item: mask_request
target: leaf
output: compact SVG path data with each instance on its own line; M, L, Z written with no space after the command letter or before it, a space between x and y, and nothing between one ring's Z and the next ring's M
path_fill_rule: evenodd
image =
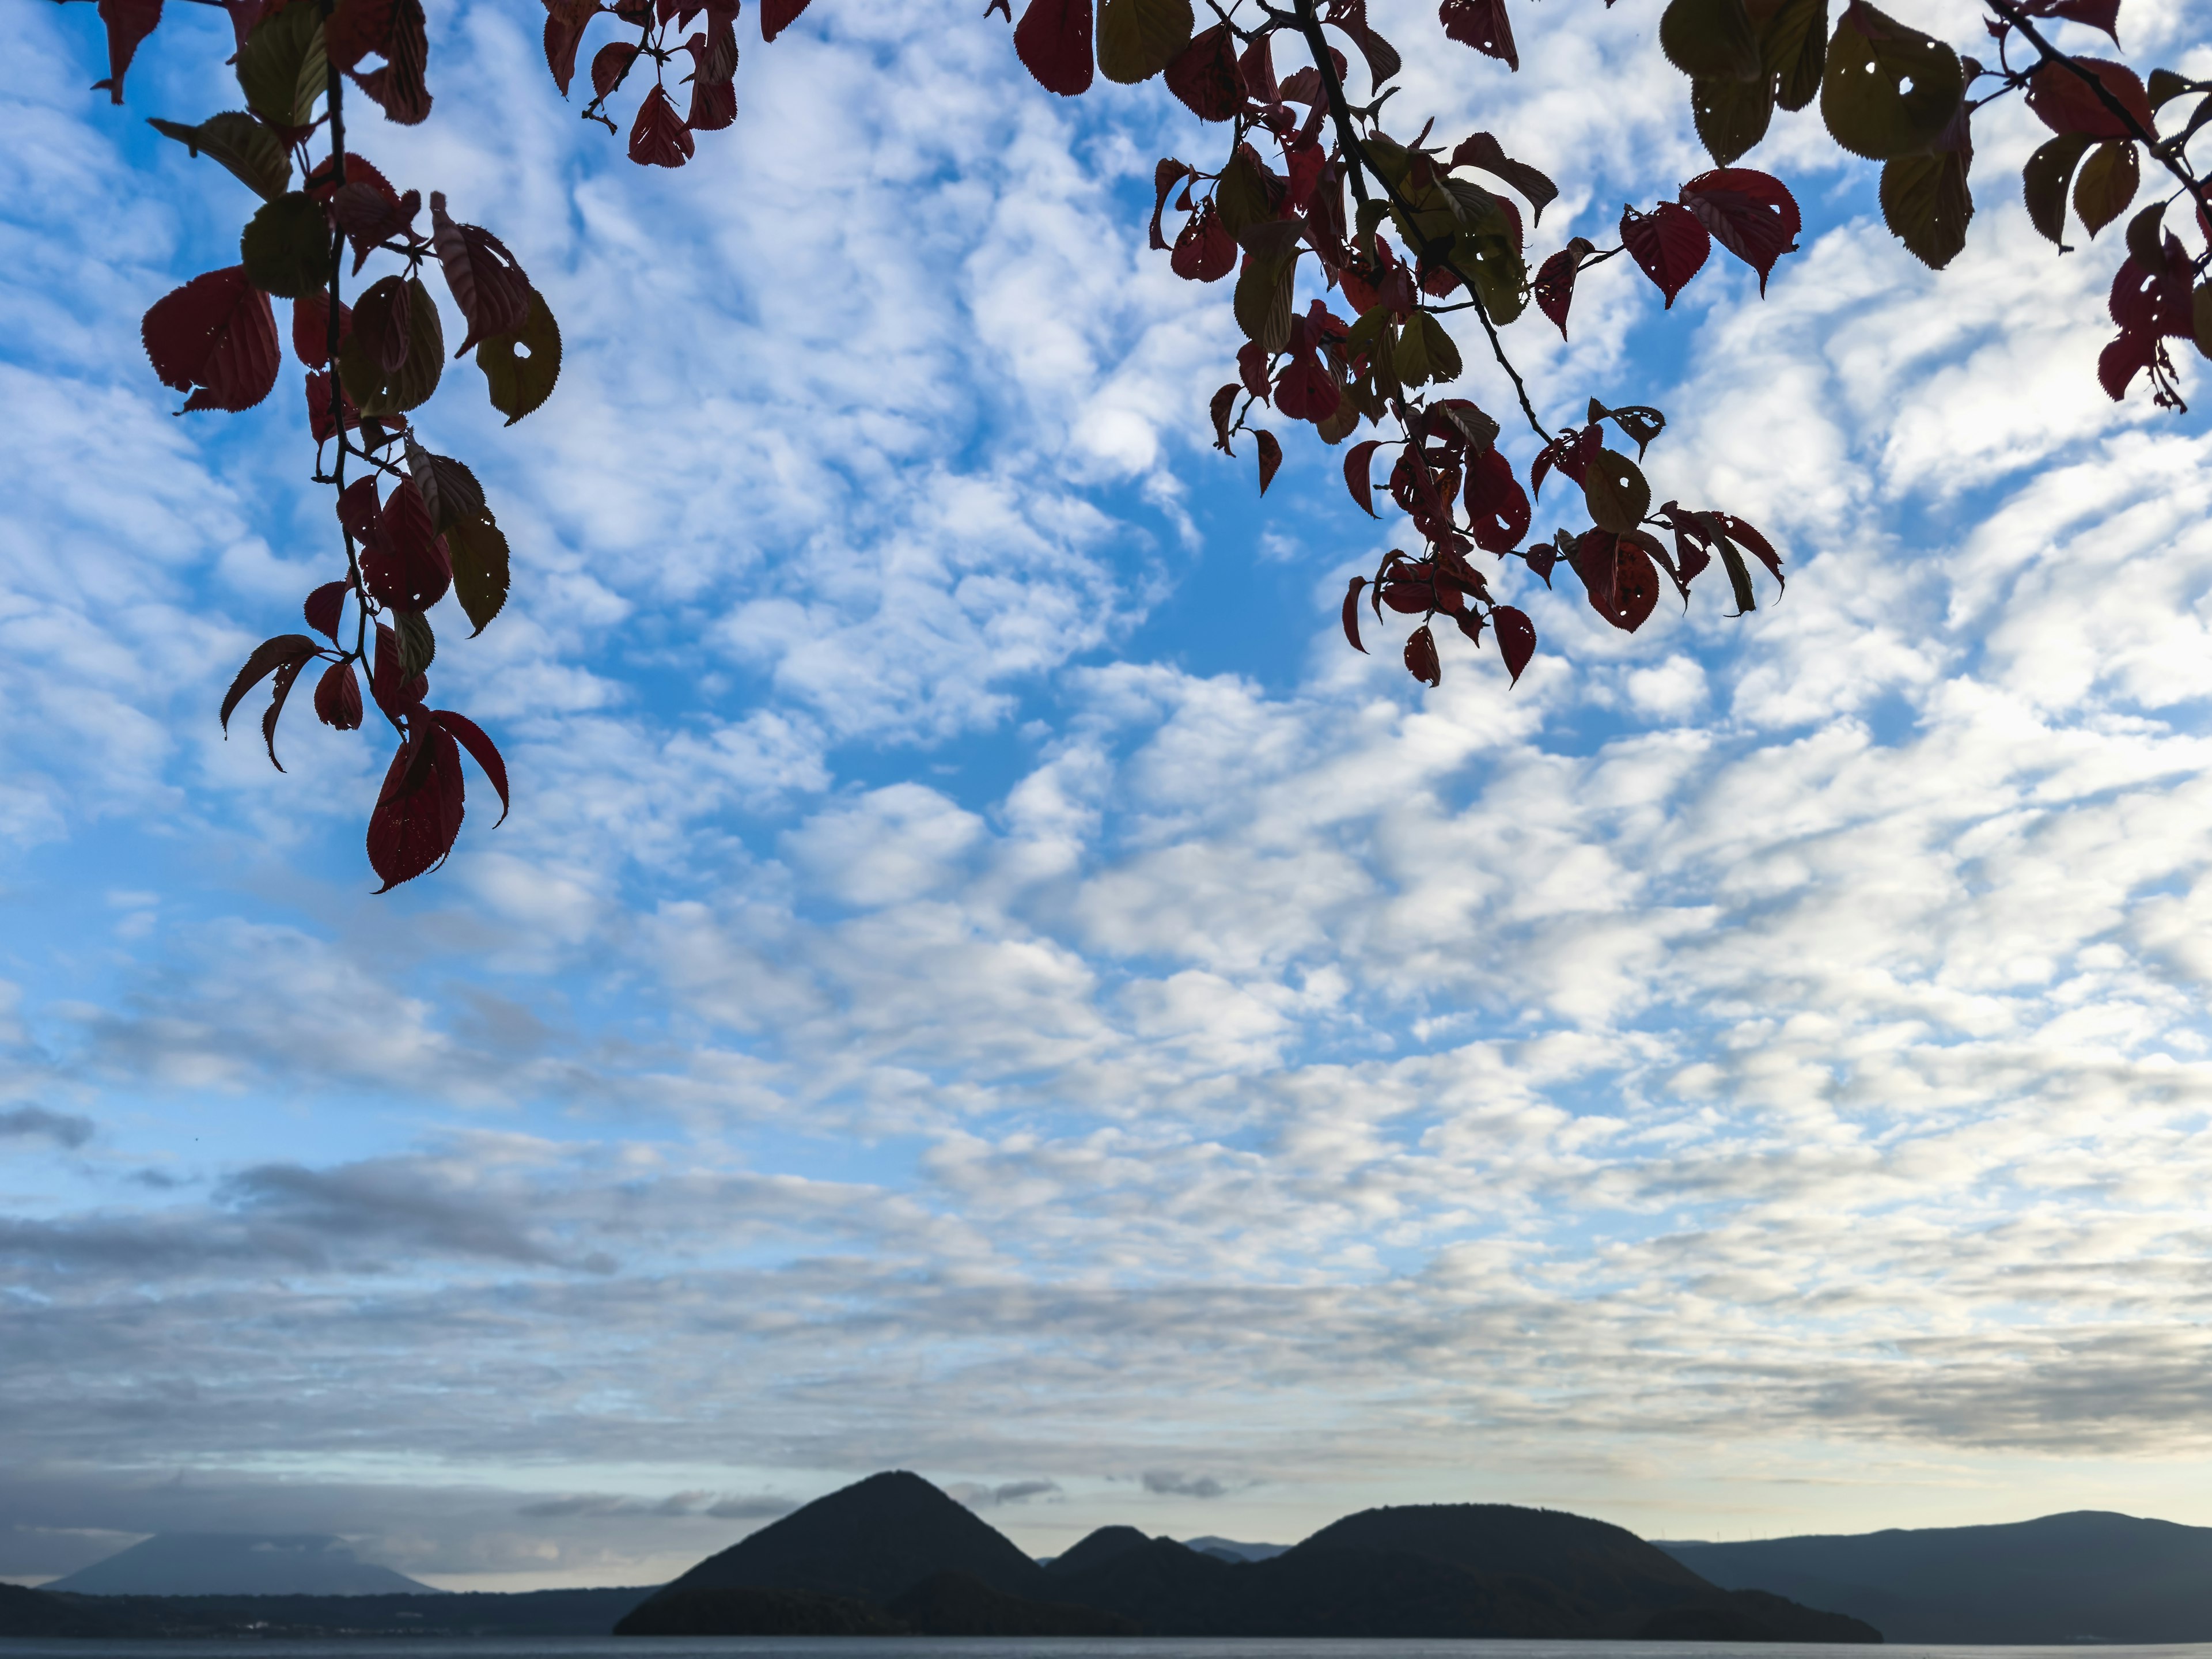
M298 658L281 663L276 668L273 680L271 702L264 714L261 725L266 749L273 766L281 773L284 770L274 748L274 738L277 724L293 687L310 658Z
M762 20L763 40L771 43L805 11L809 0L763 0Z
M162 0L100 0L97 11L106 29L110 69L109 77L94 83L94 89L108 89L113 104L122 105L124 80L139 45L157 27L162 15Z
M521 327L483 339L475 359L486 377L489 398L494 407L507 416L509 426L542 405L550 393L561 369L562 342L556 322L535 289L528 290L528 313Z
M507 773L501 753L488 735L472 721L453 710L430 710L429 719L453 736L483 770L502 802L502 813L493 827L501 823L511 808Z
M1432 314L1422 310L1410 319L1401 331L1393 359L1393 369L1401 384L1410 386L1432 382L1442 385L1460 377L1463 366L1456 346L1440 321Z
M574 72L577 52L588 24L601 10L597 0L546 0L547 18L544 28L544 49L548 66L563 98L568 96Z
M2024 168L2023 179L2027 208L2033 224L2046 239L2062 246L2069 185L2078 161L2095 141L2082 133L2061 135L2045 141L2033 154Z
M1211 283L1222 279L1236 268L1238 251L1235 240L1220 219L1211 199L1202 203L1178 235L1171 253L1170 269L1183 279Z
M2082 166L2073 192L2074 205L2092 238L2122 213L2133 200L2140 184L2139 164L2134 143L2124 140L2111 140L2099 144Z
M1235 289L1232 308L1236 320L1246 335L1270 355L1285 349L1290 337L1297 255L1297 226L1277 221L1272 228L1282 233L1277 239L1282 250L1268 257L1256 251L1248 255Z
M318 681L313 698L317 715L325 724L342 732L357 729L362 724L363 705L359 683L350 662L341 661L330 665Z
M1356 504L1371 518L1377 517L1373 506L1371 470L1372 458L1382 440L1369 440L1353 447L1345 456L1344 475L1348 490Z
M1418 681L1432 689L1440 684L1441 669L1432 633L1429 626L1425 623L1414 630L1407 641L1403 653L1406 668Z
M336 241L324 206L305 193L295 191L264 204L247 222L240 238L241 260L249 281L272 295L295 300L325 287L331 277Z
M312 368L326 367L329 361L330 315L327 294L320 291L302 297L293 303L291 336L293 349L303 366ZM341 343L351 329L351 309L340 304L338 319Z
M1680 200L1719 245L1759 271L1762 296L1772 266L1783 254L1795 250L1802 220L1794 198L1779 179L1752 169L1722 168L1697 176L1681 187Z
M2191 337L2201 355L2212 359L2212 282L2198 284L2191 295Z
M326 89L327 72L321 20L315 6L301 3L262 18L251 30L235 60L236 76L250 110L283 134L301 132L313 124L314 105Z
M2088 79L2062 64L2045 63L2029 76L2027 106L2055 133L2083 133L2094 138L2121 138L2133 137L2127 122L2107 106ZM2140 79L2127 66L2105 60L2077 58L2068 60L2089 75L2148 133L2154 131L2150 101Z
M1370 70L1372 86L1379 94L1384 83L1395 78L1402 66L1402 58L1389 41L1368 25L1365 0L1331 0L1322 21L1344 31L1354 42Z
M1648 553L1632 538L1600 527L1585 533L1577 542L1572 564L1584 582L1589 605L1610 624L1623 632L1635 632L1649 619L1660 592L1657 572Z
M616 41L602 46L592 59L590 76L596 100L605 100L618 88L636 61L640 49L635 41Z
M243 112L225 112L192 126L158 118L149 118L149 125L185 145L193 156L204 155L216 161L265 200L273 200L287 191L291 175L291 157L286 146L267 128Z
M465 814L459 749L452 735L440 724L428 722L395 753L368 825L366 850L373 870L383 880L382 893L434 867L450 854Z
M1280 192L1273 188L1269 174L1248 144L1239 144L1220 173L1212 202L1231 237L1239 237L1253 225L1276 222Z
M504 534L488 514L455 520L442 528L452 569L453 593L473 627L473 635L479 635L503 606L510 587L510 550Z
M433 243L448 289L468 325L467 334L453 356L461 356L488 337L512 332L524 326L529 313L532 290L518 262L495 235L477 226L455 223L447 215L443 192L432 192L430 200L433 219Z
M411 304L404 279L394 274L379 280L361 295L354 310L354 332L368 366L376 371L380 380L387 378L408 360Z
M290 663L295 674L298 665L313 657L319 648L310 636L295 634L275 636L257 646L236 675L221 705L219 720L227 735L228 720L240 702L258 681Z
M1258 456L1258 465L1261 494L1264 495L1279 467L1283 458L1279 443L1272 432L1265 428L1256 428L1255 434Z
M1342 609L1341 619L1344 632L1352 647L1365 655L1365 648L1361 641L1358 610L1359 598L1367 579L1360 576L1351 578Z
M325 51L330 61L343 70L353 70L365 57L383 55L397 17L397 0L338 0L325 24Z
M420 677L407 680L399 671L398 641L392 627L380 622L375 628L375 653L369 685L370 696L394 721L404 720L427 694L427 680Z
M2130 258L2146 273L2163 273L2167 264L2166 242L2163 234L2163 220L2167 203L2156 201L2133 216L2126 228L2124 238Z
M1486 132L1476 132L1460 143L1452 153L1450 165L1453 168L1473 167L1492 173L1518 191L1532 205L1532 222L1540 222L1541 212L1558 195L1558 188L1547 175L1533 167L1508 157L1495 137Z
M2149 104L2154 111L2174 99L2185 95L2193 89L2195 83L2171 70L2160 68L2152 70L2148 82L2147 94Z
M1215 447L1233 456L1230 441L1231 419L1237 398L1241 389L1239 383L1232 382L1218 389L1210 401L1209 413L1215 433Z
M1762 68L1775 79L1776 101L1784 111L1795 112L1804 108L1820 90L1827 46L1827 0L1783 0L1759 27Z
M1097 20L1097 59L1099 74L1120 84L1136 84L1164 72L1192 42L1194 21L1190 0L1099 0Z
M1512 684L1516 684L1534 655L1537 639L1531 620L1517 607L1497 605L1490 612L1490 620Z
M1970 153L1942 149L1929 154L1894 157L1883 165L1879 194L1887 225L1917 258L1933 270L1942 270L1963 248L1974 210L1967 179Z
M304 388L311 431L318 444L331 440L342 422L343 429L351 430L360 426L360 416L350 398L346 395L340 380L333 392L334 375L327 372L310 372L304 378ZM334 398L339 406L335 412L332 408Z
M1608 410L1593 398L1589 405L1589 423L1594 427L1603 419L1612 419L1621 432L1638 444L1639 465L1650 442L1655 441L1665 429L1667 421L1662 412L1651 406L1634 405Z
M1510 70L1518 70L1518 55L1504 0L1442 0L1438 16L1446 37L1506 63Z
M1768 131L1775 103L1771 79L1765 76L1748 82L1721 77L1700 77L1692 82L1692 108L1694 128L1715 162L1724 167L1757 146Z
M1567 247L1547 258L1538 271L1532 292L1540 311L1559 327L1564 341L1567 337L1567 319L1581 260L1595 251L1595 246L1582 237L1572 238Z
M1843 148L1867 159L1883 160L1926 149L1940 137L1961 104L1965 77L1957 54L1946 44L1905 27L1861 0L1850 0L1829 45L1821 90L1822 114L1832 135Z
M1761 562L1776 580L1778 587L1785 586L1780 556L1763 535L1747 521L1733 514L1717 512L1708 515L1724 530L1730 539L1752 551Z
M1532 511L1528 497L1514 476L1510 461L1493 447L1470 459L1463 495L1474 539L1485 550L1502 555L1514 550L1528 532Z
M1711 239L1697 216L1677 204L1661 203L1648 215L1625 207L1620 227L1622 241L1636 261L1664 295L1668 309L1684 285L1698 271L1709 256Z
M461 461L424 450L411 434L404 441L409 471L423 501L434 529L441 534L456 523L489 517L482 487L471 470Z
M1583 483L1588 507L1595 526L1624 535L1636 530L1650 508L1650 488L1640 470L1623 454L1603 448L1591 458Z
M174 390L191 392L181 412L207 409L240 411L258 404L274 386L282 351L268 295L252 286L241 265L198 276L159 301L144 314L141 338L161 381Z
M681 167L696 154L696 140L663 87L655 85L646 95L638 110L629 141L629 157L634 163L673 168Z
M1245 94L1238 67L1234 37L1225 25L1217 24L1196 34L1185 50L1165 69L1165 82L1170 91L1203 121L1231 120L1244 106Z
M1091 0L1030 0L1013 33L1017 56L1043 88L1062 96L1077 96L1089 89L1093 79L1092 20Z
M351 591L348 581L341 580L319 586L308 595L303 605L303 614L309 625L335 641L341 619L344 600Z
M346 0L347 4L360 4L374 9L368 21L384 22L381 12L388 7L388 24L374 49L386 58L386 65L365 75L356 73L352 77L362 91L380 106L388 118L401 125L417 125L427 118L433 102L426 81L428 42L426 20L420 0Z
M380 280L363 298L356 328L340 346L338 369L348 394L362 414L372 418L411 410L428 399L441 380L444 359L442 325L434 302L419 276L406 279L404 289L407 301L404 359L398 368L387 373L372 356L372 346L362 328L371 294L390 294L385 284L398 283L397 276ZM383 325L396 331L396 320Z
M365 544L360 557L362 573L371 596L386 607L402 612L425 611L444 596L453 577L447 548L431 526L428 511L411 480L402 479L386 499L375 524L362 538ZM403 664L407 641L402 635Z
M401 672L419 677L434 660L435 645L434 634L427 618L419 612L408 610L394 610L392 623L398 640Z
M1759 43L1743 0L1671 0L1661 17L1659 35L1662 50L1674 67L1694 80L1705 77L1747 82L1759 78L1762 66Z

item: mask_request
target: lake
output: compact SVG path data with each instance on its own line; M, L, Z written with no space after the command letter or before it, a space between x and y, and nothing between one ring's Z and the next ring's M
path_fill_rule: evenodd
M1865 1646L1826 1644L1484 1640L1316 1640L1255 1638L617 1638L601 1637L437 1638L372 1636L349 1639L131 1640L0 1638L0 1659L359 1659L363 1647L403 1647L410 1659L1870 1659ZM1880 1649L1881 1659L2002 1659L2081 1652L2081 1648L1890 1645ZM2096 1647L2100 1659L2140 1655L2150 1659L2212 1659L2212 1644Z

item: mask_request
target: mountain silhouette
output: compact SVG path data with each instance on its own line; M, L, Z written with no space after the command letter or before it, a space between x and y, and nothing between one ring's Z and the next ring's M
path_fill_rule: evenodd
M1893 1641L2037 1645L2092 1642L2151 1644L2212 1641L2212 1529L2100 1511L2075 1511L2015 1523L1942 1528L1891 1529L1865 1534L1800 1536L1739 1543L1669 1542L1659 1547L1705 1578L1733 1589L1765 1590L1878 1623Z
M0 1638L109 1637L123 1633L112 1621L63 1599L32 1589L0 1583Z
M1129 1551L1146 1547L1152 1540L1139 1528L1125 1525L1112 1525L1098 1528L1062 1554L1054 1559L1045 1570L1052 1577L1063 1578L1088 1571Z
M440 1593L392 1570L358 1560L343 1540L331 1534L269 1534L222 1533L160 1534L45 1586L46 1590L97 1595L340 1595L403 1593L425 1595Z

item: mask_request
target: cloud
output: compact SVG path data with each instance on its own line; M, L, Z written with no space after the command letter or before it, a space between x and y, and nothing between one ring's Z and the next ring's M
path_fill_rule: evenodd
M0 1111L0 1139L45 1139L65 1148L75 1149L84 1146L94 1135L95 1126L91 1119L80 1115L56 1113L33 1104Z
M1023 1504L1037 1499L1059 1497L1063 1490L1058 1482L1047 1479L1030 1479L991 1486L969 1482L954 1483L945 1489L958 1501L975 1510Z
M1190 1475L1179 1471L1162 1469L1147 1469L1141 1476L1142 1488L1149 1495L1185 1497L1204 1499L1219 1498L1233 1489L1211 1474Z

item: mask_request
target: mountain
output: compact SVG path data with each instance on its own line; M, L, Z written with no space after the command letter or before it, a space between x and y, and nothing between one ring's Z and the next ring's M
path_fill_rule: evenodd
M927 1577L945 1571L963 1573L1003 1595L1042 1599L1049 1583L1044 1570L974 1513L915 1474L893 1472L874 1475L805 1506L696 1565L671 1583L662 1594L710 1589L795 1589L886 1605Z
M0 1638L104 1637L119 1633L116 1624L59 1597L16 1585L0 1583Z
M1659 1547L1708 1580L1733 1589L1764 1590L1876 1623L1893 1642L2039 1644L2094 1641L2148 1644L2212 1641L2212 1529L2100 1511L2077 1511L2012 1524L1792 1537L1741 1543L1669 1542Z
M1212 1535L1205 1535L1182 1540L1186 1547L1200 1553L1227 1559L1253 1561L1267 1559L1287 1552L1291 1546L1266 1543L1247 1543Z
M1053 1577L1064 1578L1086 1571L1132 1550L1142 1549L1153 1541L1138 1528L1124 1525L1109 1525L1094 1530L1066 1553L1054 1559L1044 1569Z
M96 1595L333 1595L440 1593L388 1568L359 1561L342 1539L332 1535L191 1533L158 1534L44 1587L48 1591Z

